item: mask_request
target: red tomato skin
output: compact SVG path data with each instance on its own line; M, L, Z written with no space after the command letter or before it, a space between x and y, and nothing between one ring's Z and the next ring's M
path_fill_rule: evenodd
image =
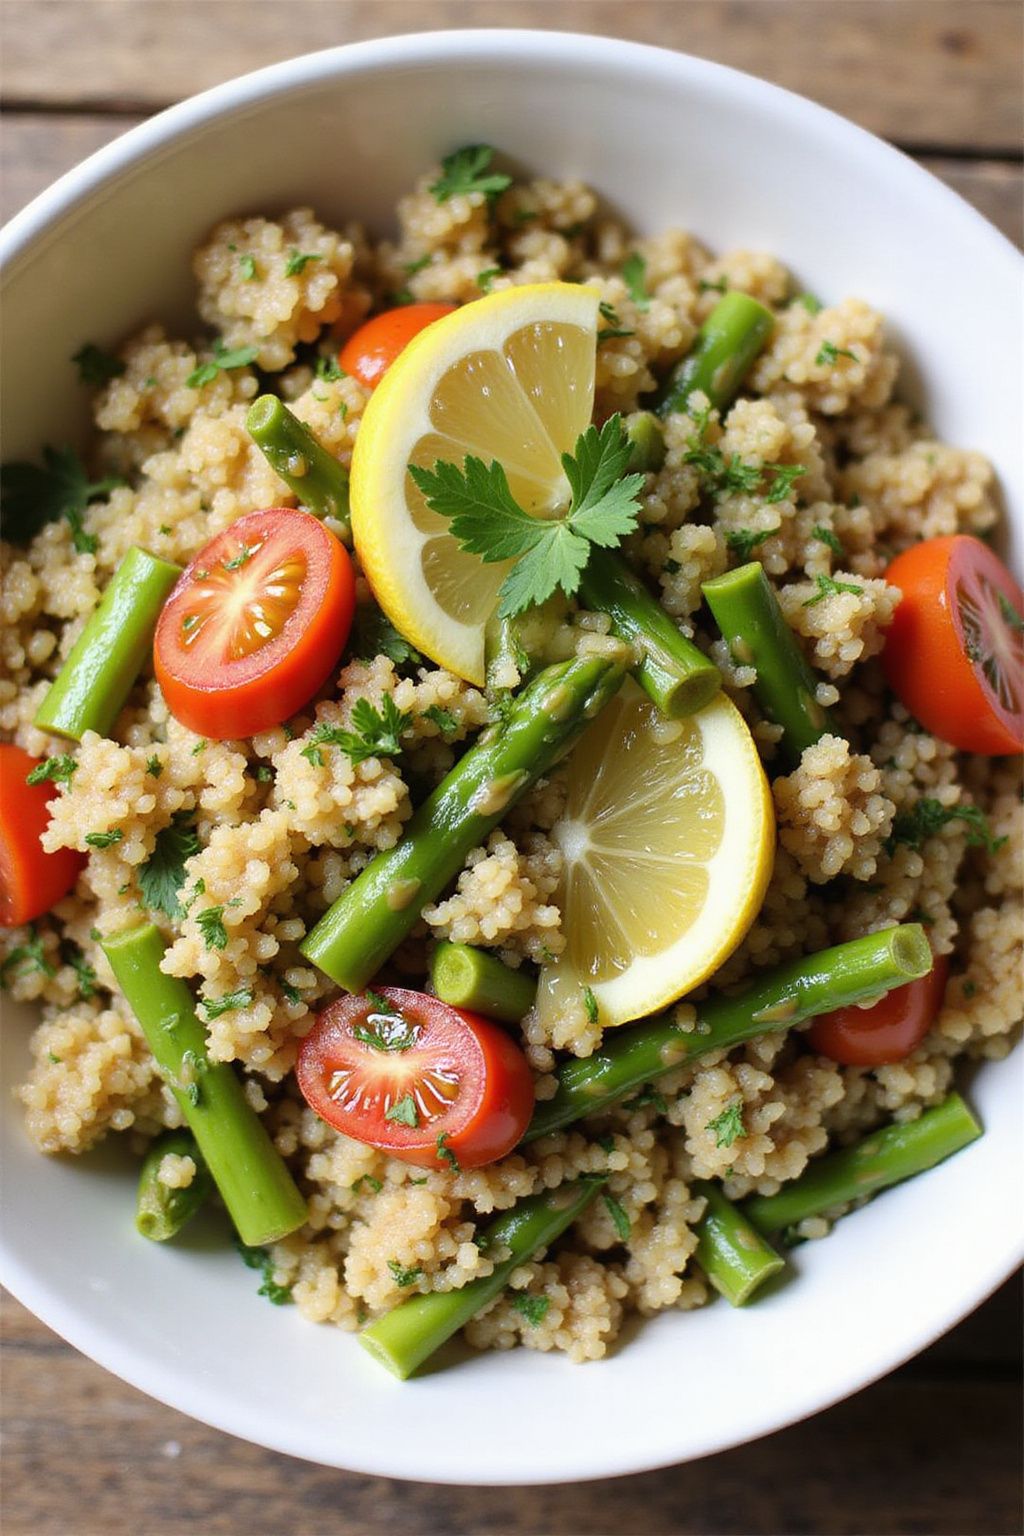
M1001 561L985 544L969 535L952 535L921 542L897 556L886 571L886 581L904 593L887 632L882 658L888 685L913 716L933 734L961 750L992 755L1020 754L1024 749L1024 711L1001 708L980 667L966 655L955 591L958 580L982 577L1020 611L1024 606L1024 595ZM1024 697L1024 678L1015 684Z
M446 1041L423 1045L423 1053L429 1056L432 1049L448 1063L457 1058L468 1080L448 1112L416 1128L390 1122L368 1109L345 1111L334 1103L325 1085L335 1069L348 1064L375 1065L383 1074L393 1074L395 1100L403 1097L403 1053L374 1053L353 1036L353 1028L364 1023L371 1009L365 996L345 993L320 1013L300 1047L295 1074L301 1091L314 1111L340 1132L412 1165L435 1170L452 1166L447 1158L438 1156L438 1137L444 1133L443 1149L453 1154L462 1169L476 1168L502 1158L521 1140L534 1108L533 1075L523 1053L503 1029L479 1015L454 1008L427 994L383 986L377 992L406 1018L425 1025L425 1034L438 1026Z
M174 718L201 736L216 740L245 738L281 723L299 710L328 679L347 641L355 606L355 580L350 559L342 543L311 514L292 508L269 508L244 515L204 547L183 572L161 611L154 640L155 674ZM307 575L308 609L301 600L275 637L244 659L221 662L205 657L201 648L191 657L179 642L181 618L196 572L217 564L216 551L226 538L243 542L258 534L299 539L311 562Z
M386 311L366 322L348 338L339 355L340 367L372 391L384 374L407 344L426 327L456 309L456 304L438 302L409 304Z
M913 1052L928 1032L941 1006L949 975L949 962L946 956L934 956L932 969L927 975L889 992L870 1008L845 1007L817 1017L808 1029L806 1038L815 1052L843 1065L872 1067L900 1062Z
M26 776L41 762L16 745L0 743L0 927L18 927L45 914L71 890L87 858L71 848L45 853L39 840L51 821L47 803L57 794L54 784L27 785Z

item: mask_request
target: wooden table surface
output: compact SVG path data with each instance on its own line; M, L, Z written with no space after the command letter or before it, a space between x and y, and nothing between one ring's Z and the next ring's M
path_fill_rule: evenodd
M773 1437L689 1466L607 1482L537 1489L459 1490L363 1477L311 1467L230 1439L149 1400L84 1359L9 1299L3 1309L3 1536L182 1536L370 1536L400 1530L403 1536L668 1536L833 1536L860 1532L872 1536L1012 1536L1021 1530L1021 1290L1018 1278L921 1358L847 1403ZM153 111L230 76L315 48L368 37L451 26L510 25L577 30L661 43L749 70L823 102L902 146L1021 242L1021 121L1024 14L1017 0L5 0L0 10L3 128L0 138L0 199L4 219L74 163Z

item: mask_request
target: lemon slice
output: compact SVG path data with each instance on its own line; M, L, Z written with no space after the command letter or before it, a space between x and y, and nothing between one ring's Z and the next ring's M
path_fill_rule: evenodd
M567 950L541 972L537 1003L542 1019L550 1023L567 1005L578 1010L583 988L591 988L602 1025L618 1025L651 1013L689 992L714 972L740 942L761 906L774 859L774 817L770 792L754 742L737 708L723 694L693 717L667 722L634 684L628 682L583 736L568 764L568 796L565 812L550 834L563 853L564 871L558 895Z
M444 517L430 510L408 473L409 463L432 469L439 459L461 464L468 454L504 465L512 493L524 510L543 516L568 505L569 491L560 460L590 423L593 405L598 294L577 284L551 283L510 288L465 305L422 331L395 360L370 399L357 435L351 471L351 527L360 562L386 615L414 645L438 664L480 686L484 680L483 631L509 563L488 564L460 550Z

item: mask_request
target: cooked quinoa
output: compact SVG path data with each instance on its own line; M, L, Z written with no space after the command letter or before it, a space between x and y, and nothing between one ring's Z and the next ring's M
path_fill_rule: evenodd
M37 756L73 751L74 779L54 786L46 848L76 848L88 856L75 889L31 929L0 930L0 960L35 945L2 971L11 996L41 1005L31 1072L19 1091L30 1135L44 1153L83 1153L111 1132L125 1133L134 1153L182 1116L115 984L100 942L147 911L141 874L168 830L186 824L196 840L185 861L182 921L148 908L169 943L164 970L193 984L199 999L245 998L209 1020L210 1059L240 1064L248 1096L309 1199L308 1224L272 1248L272 1275L309 1319L353 1329L414 1291L455 1289L494 1267L473 1239L487 1216L582 1173L608 1172L608 1200L595 1200L552 1251L518 1267L507 1290L465 1329L474 1347L557 1349L580 1361L604 1355L629 1314L700 1307L712 1293L693 1257L704 1203L693 1180L718 1178L729 1197L774 1193L824 1150L890 1119L911 1120L948 1093L958 1058L1003 1057L1018 1027L1024 935L1021 760L969 757L923 731L885 689L878 658L901 593L884 580L890 558L924 536L993 530L999 516L993 470L979 454L940 442L894 395L899 367L879 314L858 295L805 304L777 256L743 249L716 256L681 229L637 239L579 182L516 182L492 202L477 191L435 199L436 167L399 203L397 239L326 227L311 209L225 220L195 253L196 333L172 338L155 319L116 349L123 369L95 392L94 471L124 480L87 510L95 552L77 553L66 521L46 524L27 548L3 547L1 733ZM726 288L747 292L774 310L777 327L733 406L704 418L705 440L729 460L802 469L776 500L724 485L711 498L688 454L695 423L680 413L666 419L664 464L644 479L640 524L625 550L681 628L718 663L764 757L779 820L775 870L759 917L715 981L731 987L772 964L907 919L925 922L934 950L952 959L945 1001L929 1035L905 1062L867 1070L811 1054L800 1030L775 1032L677 1069L631 1100L473 1171L422 1171L341 1135L306 1106L291 1076L299 1046L332 985L298 953L303 935L377 851L394 847L417 803L489 718L483 693L444 670L361 648L358 622L339 672L299 716L248 741L204 741L175 720L150 675L139 681L108 740L89 732L75 750L33 727L40 702L118 563L132 544L181 563L246 511L295 501L245 432L245 410L267 380L346 467L368 396L358 381L321 366L368 313L406 300L468 302L490 288L557 279L595 284L619 331L598 346L595 419L638 410ZM537 783L419 923L392 963L402 984L422 987L429 941L442 936L493 950L515 968L559 954L565 943L557 897L562 855L550 834L565 798L558 771ZM754 669L731 662L701 607L700 583L751 557L760 560L819 680L817 699L837 723L788 773L751 693ZM408 716L401 759L309 753L317 725L348 726L356 702L390 699ZM540 1102L552 1095L558 1053L589 1056L602 1032L580 1003L545 1025L530 1013L521 1030ZM915 846L893 839L893 825L923 797L984 812L998 850L987 855L955 817ZM564 648L605 642L603 616L569 613ZM196 1172L192 1158L167 1154L158 1167L164 1186L186 1188ZM218 355L214 344L249 359L190 386L195 370ZM640 302L622 273L633 252L645 262L647 298ZM222 909L224 945L204 942L202 906ZM358 578L360 618L373 616L372 595ZM740 1117L732 1140L717 1131L726 1112ZM815 1217L799 1235L822 1236L830 1222ZM121 838L101 848L86 839L115 831ZM517 1306L523 1292L547 1305Z

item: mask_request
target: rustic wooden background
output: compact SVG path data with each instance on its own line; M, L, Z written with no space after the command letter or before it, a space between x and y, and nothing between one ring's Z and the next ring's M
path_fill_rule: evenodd
M1015 1281L920 1359L844 1405L761 1442L688 1466L616 1481L542 1489L458 1490L355 1476L307 1466L232 1440L154 1403L85 1360L9 1299L3 1313L2 1523L5 1536L183 1536L370 1536L398 1530L407 1536L849 1536L1013 1536L1021 1530L1021 1290ZM5 218L77 161L153 111L231 76L314 48L384 34L456 26L509 25L572 29L665 44L748 70L817 99L899 144L971 201L1016 242L1021 240L1021 126L1024 14L1017 0L4 0L0 9L0 88L3 106L0 199Z

